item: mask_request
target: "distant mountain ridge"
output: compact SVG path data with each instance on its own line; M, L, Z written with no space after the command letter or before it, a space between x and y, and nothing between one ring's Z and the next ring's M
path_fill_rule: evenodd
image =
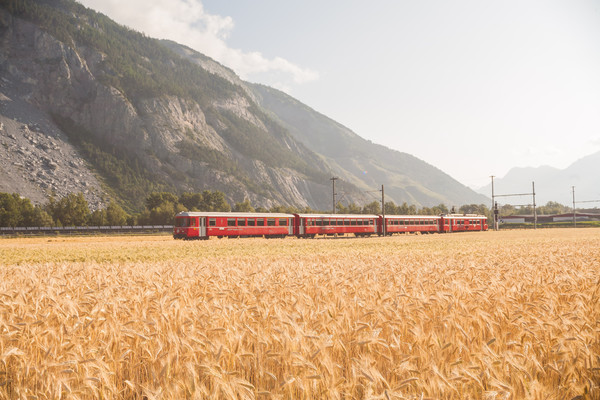
M569 206L573 205L572 189L575 185L575 201L600 200L600 152L596 152L576 161L566 168L560 169L548 166L519 168L513 168L503 177L494 179L494 189L496 194L531 193L532 189L532 182L535 182L536 204L541 205L553 201ZM530 198L509 197L511 198L498 198L499 203L508 204L527 204L531 202ZM491 183L479 189L479 193L491 195ZM589 203L575 205L582 208L593 207L600 207L600 202L596 203Z
M281 91L256 83L253 87L258 96L260 105L274 113L294 137L308 148L325 158L332 167L335 174L364 190L371 190L385 184L386 193L399 204L403 202L429 206L445 203L449 205L457 205L473 203L485 203L489 200L484 196L473 196L473 191L435 167L407 153L399 152L371 142L362 138L344 126L321 114Z
M70 0L0 0L0 137L4 146L0 147L0 191L18 192L40 203L52 192L59 196L79 190L96 205L112 197L130 209L140 209L147 194L156 190L181 191L222 190L231 203L249 199L255 206L290 205L327 210L331 203L331 175L339 176L338 186L343 202L362 204L373 199L364 192L386 185L387 199L422 206L485 203L486 199L434 167L408 154L391 150L364 140L348 129L275 89L244 82L232 71L198 52L172 42L155 40L118 25L106 17Z

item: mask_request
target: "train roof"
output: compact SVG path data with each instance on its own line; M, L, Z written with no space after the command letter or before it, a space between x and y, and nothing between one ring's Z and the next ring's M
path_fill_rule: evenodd
M473 214L448 214L444 215L444 218L487 218L485 215Z
M410 218L429 219L438 219L441 217L438 215L390 215L386 214L385 217L388 218L405 218L409 219Z
M348 219L352 218L369 219L374 218L378 218L379 216L378 215L356 214L297 214L299 217L304 218L348 218Z
M294 214L278 213L262 213L240 212L201 212L185 211L177 214L176 217L181 217L185 216L192 217L217 217L240 218L251 218L255 217L262 218L294 218Z

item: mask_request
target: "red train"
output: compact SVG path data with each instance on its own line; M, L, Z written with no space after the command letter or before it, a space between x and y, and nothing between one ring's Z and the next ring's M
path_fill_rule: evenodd
M313 238L318 235L328 236L353 235L360 237L383 234L384 217L380 215L305 214L261 213L182 212L176 215L173 235L174 239L208 239L212 237L253 237L282 238L288 236L295 236L301 238ZM385 235L398 233L445 233L465 231L483 231L488 229L486 216L471 214L452 214L437 216L415 215L385 215Z

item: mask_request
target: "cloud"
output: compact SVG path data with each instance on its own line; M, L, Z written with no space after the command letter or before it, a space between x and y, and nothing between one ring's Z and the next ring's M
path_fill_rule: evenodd
M80 0L81 4L105 14L119 23L156 38L172 40L190 47L212 58L234 70L241 78L246 80L266 74L275 74L280 82L279 86L286 88L293 84L301 84L319 79L319 75L316 71L301 67L285 59L278 57L270 59L255 51L247 52L240 49L230 48L226 41L235 25L232 17L207 14L200 0L131 0Z

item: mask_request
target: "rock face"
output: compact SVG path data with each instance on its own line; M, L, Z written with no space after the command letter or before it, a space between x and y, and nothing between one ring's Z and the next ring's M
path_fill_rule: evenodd
M328 181L316 182L313 175L328 166L288 136L282 143L300 159L308 159L313 165L312 177L294 168L270 165L266 162L248 157L225 139L228 126L213 118L212 124L208 122L202 106L193 99L170 95L130 97L114 87L102 83L98 77L107 74L104 64L105 54L83 45L63 43L33 24L0 9L0 70L3 95L1 117L5 127L2 131L5 156L2 163L0 190L18 192L40 203L53 191L60 197L70 191L82 191L90 203L99 205L104 191L88 165L53 121L58 117L81 129L95 141L119 149L141 163L146 173L169 188L179 191L223 190L231 203L248 199L254 204L268 207L279 204L318 208L327 204ZM271 135L265 117L252 111L256 106L241 88L224 98L217 98L212 101L213 115L228 113L252 125L267 136ZM211 164L201 152L217 151L222 159L231 160L238 173L233 175L219 168L218 159ZM10 109L19 109L20 117L11 119ZM31 126L39 126L36 120L43 121L44 129L30 130ZM183 151L181 147L192 148L195 154Z
M345 182L339 181L344 203L364 204L374 200L364 192L385 183L391 200L427 205L481 202L477 195L438 170L408 155L398 164L395 153L365 141L353 133L338 135L347 129L332 121L325 122L338 128L334 133L324 128L309 132L313 127L302 122L303 113L288 118L275 98L265 91L243 81L233 72L205 56L176 43L149 39L116 24L105 17L68 0L22 0L28 5L17 12L0 8L0 136L2 142L0 168L0 191L16 192L42 203L53 191L59 197L69 192L83 192L92 206L101 206L110 197L116 197L133 210L142 208L145 195L154 190L184 191L219 190L225 193L230 204L248 199L255 206L291 205L326 210L331 208L331 176L339 174ZM384 162L377 164L373 162L379 149L383 151ZM369 167L373 178L367 181L359 176ZM363 157L368 146L369 161Z
M14 89L14 84L5 78L0 84L0 155L0 192L18 193L38 204L45 203L49 195L54 193L58 199L72 192L82 192L93 210L104 205L103 191L97 178L89 169L88 164L68 141L65 136L46 115L22 99Z

